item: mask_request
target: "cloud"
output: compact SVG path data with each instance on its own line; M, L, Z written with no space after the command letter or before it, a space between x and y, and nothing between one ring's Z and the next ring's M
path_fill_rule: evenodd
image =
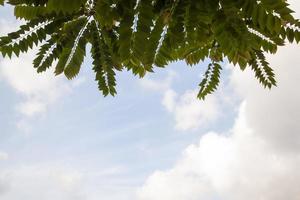
M173 80L178 76L174 71L170 71L165 78L161 80L154 80L149 78L141 79L140 83L143 88L157 92L159 92L162 94L162 98L161 102L168 112L172 114L174 118L175 122L174 128L181 131L191 130L195 130L201 127L208 126L212 122L216 120L220 115L219 109L220 107L218 99L219 92L217 95L212 95L207 98L206 101L199 101L197 98L197 90L188 90L182 94L178 94L172 87Z
M182 131L191 130L206 126L217 119L220 115L220 106L218 101L216 95L213 95L207 98L206 101L200 101L197 98L197 90L189 90L180 96L175 92L171 90L167 90L164 95L162 103L167 109L169 111L174 115L175 121L175 128Z
M100 198L116 200L121 199L129 200L133 198L134 188L129 181L118 177L124 172L124 168L116 166L112 166L111 168L102 168L84 165L84 166L76 165L64 162L54 162L40 163L37 162L33 163L19 163L18 165L7 167L0 166L0 200L17 200L21 199L40 200L40 199L47 200L96 200Z
M269 146L268 142L259 137L248 125L245 116L246 102L240 111L240 115L237 120L234 128L229 136L219 134L210 132L204 135L198 144L188 146L184 152L181 159L171 169L164 171L156 171L148 178L143 187L138 190L138 200L181 200L214 199L218 198L226 200L250 200L254 199L275 200L287 199L292 200L297 200L300 195L298 187L300 183L300 174L297 168L300 164L300 157L299 152L294 154L288 154L276 151Z
M139 80L139 84L144 88L148 90L150 90L160 92L166 92L171 86L173 81L178 75L175 71L169 70L167 75L164 79L160 80L157 80L151 79L147 77L144 78Z
M85 80L83 77L75 79L72 83L68 83L61 77L55 77L52 69L50 69L44 73L38 74L34 68L33 69L32 61L35 57L36 51L32 50L25 54L22 54L18 57L0 59L0 78L10 85L23 99L16 107L17 111L27 117L32 117L46 112L49 106L55 103L58 99L67 94L71 91L72 87L76 87L83 83ZM5 18L0 20L0 28L1 26L0 34L2 35L16 30L23 21L18 21Z
M300 11L299 13L300 9L299 10L300 6L300 2L297 0L288 0L288 4L289 3L291 8L295 11L297 12L293 13L293 16L299 19L300 17Z
M43 113L47 110L48 106L55 102L62 96L70 91L70 86L64 82L62 78L55 77L52 70L46 72L41 74L38 74L32 65L32 60L34 57L33 51L25 55L22 55L18 58L15 57L11 59L3 59L0 63L0 72L1 78L5 80L15 91L23 97L23 101L18 105L16 109L21 113L26 116L31 117Z
M277 77L278 86L273 88L271 91L265 90L258 84L255 84L252 71L247 71L243 73L236 71L232 74L231 82L238 93L246 99L247 103L246 109L249 126L252 127L255 132L262 133L258 136L267 141L275 149L289 151L300 150L300 126L298 125L300 120L300 109L299 105L300 99L300 93L298 92L297 85L299 85L300 69L299 71L300 61L298 58L299 46L291 45L290 46L281 48L278 53L278 56L269 56L268 59L275 68L275 72Z
M171 112L175 109L176 103L175 99L176 100L178 96L178 94L172 89L167 89L164 93L162 100L162 102L161 102L164 107L170 112Z
M5 176L0 174L0 197L4 194L9 190L9 184L7 182L7 177Z
M4 80L9 85L21 96L22 100L16 107L17 111L27 117L32 117L44 113L48 110L49 106L54 104L61 98L66 95L70 93L74 87L77 87L85 81L85 78L78 78L73 81L68 82L62 77L56 77L53 72L53 69L49 69L49 70L43 73L38 74L32 65L32 61L35 56L32 51L27 54L22 55L18 58L14 57L11 59L4 59L0 61L0 78Z
M231 130L224 133L217 133L211 132L207 133L200 139L199 143L188 146L183 153L182 158L178 160L176 164L168 170L162 171L158 170L148 177L145 183L138 191L138 200L194 200L199 199L250 200L254 199L275 200L287 199L292 200L298 200L300 195L300 173L298 167L300 163L300 93L298 88L300 73L300 62L298 58L300 46L290 45L279 49L277 56L267 56L277 75L278 87L271 90L264 89L253 76L253 72L249 70L244 72L234 69L230 78L230 84L242 101L239 107L239 114Z
M0 33L1 37L3 35L17 30L17 29L22 23L22 21L10 20L12 19L5 18L1 18L0 21Z
M41 73L37 73L33 67L32 62L35 56L34 51L31 51L26 54L24 54L19 57L14 57L10 59L7 58L0 60L0 80L7 84L18 96L18 101L16 105L14 105L16 112L20 114L15 126L25 134L31 134L33 127L33 121L38 117L46 115L48 110L62 101L63 98L71 94L74 88L80 86L85 81L85 77L79 77L71 81L67 81L62 75L58 77L54 75L53 68L49 69L45 72Z
M1 152L0 150L0 161L3 160L7 160L8 158L8 154L4 152Z
M68 200L66 199L84 200L86 195L84 191L81 187L82 181L82 174L74 169L69 168L60 166L26 165L15 168L6 169L2 169L0 175L0 189L2 187L2 194L0 190L0 198L4 200L11 200L23 198L30 199L61 199Z

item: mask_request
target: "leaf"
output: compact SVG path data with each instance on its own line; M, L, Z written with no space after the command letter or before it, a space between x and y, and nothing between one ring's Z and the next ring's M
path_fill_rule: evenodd
M43 28L47 26L47 24L52 23L50 22L42 22L42 19L34 19L36 20L32 20L26 24L21 26L19 30L15 32L10 33L5 37L1 37L0 40L0 51L2 51L3 56L8 55L9 57L11 56L13 52L18 56L20 52L27 52L29 48L30 49L33 48L33 44L38 45L40 37L44 40L46 35L44 33Z
M150 71L152 70L152 66L154 62L155 57L159 44L165 25L163 20L163 16L162 15L158 17L152 30L149 37L149 41L146 45L143 59L143 63L145 67L148 71Z
M222 68L221 67L218 63L210 63L206 72L205 72L203 80L200 82L199 87L200 85L200 90L198 94L198 98L204 100L206 96L216 90L217 86L219 85L220 79L220 72Z
M37 68L37 71L38 73L46 71L52 64L54 60L58 59L61 49L59 45L58 46L54 37L50 39L46 42L46 43L42 45L36 57L33 62L34 68Z
M119 47L118 52L120 56L121 61L125 62L129 59L131 52L131 42L133 42L129 39L132 37L132 32L133 32L131 27L133 26L134 15L134 11L133 9L135 4L131 1L122 1L123 13L122 17L120 21L120 26L118 30L119 36L119 41L118 39Z
M86 43L84 40L80 40L72 57L70 54L69 57L70 61L66 63L64 71L65 76L69 79L73 79L74 77L78 75L79 72L85 56L85 47Z
M91 40L92 42L91 55L93 59L93 70L95 71L96 77L95 79L98 83L98 87L101 92L102 90L103 95L106 96L109 94L109 89L107 85L105 73L103 66L102 59L101 58L103 57L101 52L103 47L102 45L101 38L101 34L98 29L95 22L92 22L90 27L91 29Z
M185 56L185 60L187 64L191 65L195 65L201 61L205 61L204 60L207 56L208 55L208 51L209 51L207 47L203 47L198 49L197 49L190 52L186 55Z
M144 49L146 45L145 42L147 42L149 37L150 37L151 31L151 26L153 26L153 16L154 18L153 12L152 1L150 0L140 0L139 4L137 8L138 15L138 19L137 23L136 32L133 33L133 37L132 56L132 60L137 68L137 72L140 76L144 76L145 70L142 65L144 57L145 51Z
M94 67L93 68L96 73L96 79L98 82L98 87L102 92L104 96L106 96L110 93L113 97L116 93L116 88L115 90L116 82L114 68L114 66L111 53L109 50L109 48L106 44L101 33L100 27L98 26L97 21L93 21L90 26L92 31L92 39L93 43L92 50L93 63Z
M28 20L34 19L39 17L44 16L49 13L45 7L37 6L29 6L17 5L14 10L14 15L18 18Z
M255 73L255 76L264 87L271 88L272 86L276 86L275 73L274 75L273 69L269 67L269 63L265 60L265 57L261 51L255 51L255 55L256 59L252 60L250 64L252 69Z
M48 0L47 5L46 3L46 8L48 11L52 11L57 13L61 12L66 14L73 13L77 11L79 11L80 8L85 5L86 1L87 0Z

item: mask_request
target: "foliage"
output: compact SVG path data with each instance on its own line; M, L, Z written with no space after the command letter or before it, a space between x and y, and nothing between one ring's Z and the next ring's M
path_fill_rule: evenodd
M276 84L273 72L265 58L264 53L276 53L278 46L284 45L285 41L300 42L300 22L292 16L293 12L286 1L281 0L137 0L21 0L0 0L0 5L7 3L13 5L16 18L25 20L26 24L22 25L19 30L0 38L0 50L3 56L18 55L37 46L41 47L33 63L38 72L42 72L48 69L57 60L55 71L56 75L64 73L67 78L72 79L78 74L86 53L86 44L91 43L91 55L93 59L93 68L99 88L105 96L109 94L116 95L116 88L115 71L125 69L130 70L136 75L142 77L148 72L152 72L154 66L165 67L168 63L179 60L185 60L187 64L194 65L206 59L211 61L201 83L198 97L203 100L206 95L214 91L219 83L221 68L221 62L226 59L243 70L249 66L254 72L257 78L263 86L270 88Z

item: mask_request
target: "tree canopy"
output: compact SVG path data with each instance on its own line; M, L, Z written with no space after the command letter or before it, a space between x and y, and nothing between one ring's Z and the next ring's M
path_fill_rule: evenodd
M285 0L6 0L0 0L0 5L11 4L14 8L14 14L17 19L25 20L25 24L20 26L19 30L0 38L0 50L3 56L16 56L39 45L39 50L32 64L39 72L43 72L49 68L55 63L55 75L64 74L69 79L74 78L79 72L86 53L86 45L91 43L91 56L93 60L93 68L99 88L105 96L109 94L116 95L116 87L115 71L126 69L142 77L148 72L153 72L153 67L165 67L171 62L183 60L189 65L194 65L206 59L210 61L204 76L199 85L200 89L198 97L203 100L206 95L213 92L218 86L222 68L221 64L225 60L238 66L243 70L249 67L255 72L255 76L264 87L270 88L276 84L275 75L265 57L265 53L276 53L278 46L283 46L287 42L300 41L300 21L292 16L293 12Z

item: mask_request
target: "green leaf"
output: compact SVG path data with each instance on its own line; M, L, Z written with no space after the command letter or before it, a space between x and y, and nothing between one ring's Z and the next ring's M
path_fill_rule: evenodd
M45 7L37 6L29 6L17 5L14 10L14 15L18 18L28 20L34 19L39 17L44 16L49 13Z
M97 27L96 23L94 22L93 21L90 27L91 29L91 40L92 42L91 55L93 59L93 70L95 71L96 77L95 79L98 83L98 87L101 92L102 90L103 95L106 96L109 94L109 89L107 85L105 73L102 61L103 61L102 51L103 45L102 47L103 43L101 41L101 34Z
M118 30L119 36L118 44L119 46L118 52L122 61L125 62L130 58L131 50L132 47L131 46L132 41L128 38L132 38L132 29L134 18L134 11L133 9L135 4L132 2L136 2L134 1L122 1L123 13L122 17L120 21L120 26Z
M145 50L144 50L151 33L151 28L153 25L153 16L154 18L153 12L152 1L150 0L140 0L138 7L137 6L138 12L138 19L137 23L136 32L133 33L133 37L132 58L132 62L136 63L135 64L135 68L136 66L138 71L137 73L141 76L144 76L145 70L142 65L144 58Z
M37 52L37 57L35 58L33 62L34 68L37 68L37 71L38 73L46 71L52 64L54 60L58 59L59 54L61 53L61 49L59 45L56 43L56 39L54 37L50 39L46 42L46 43L42 45L38 53Z
M159 16L155 22L155 24L153 28L149 37L149 41L146 45L145 43L145 51L143 61L143 63L145 67L148 71L150 71L152 70L152 66L154 62L154 61L158 46L159 46L159 42L165 26L163 16Z
M255 76L264 87L271 88L272 86L276 86L275 73L274 75L273 69L269 67L269 63L265 60L265 57L261 51L255 51L255 53L254 57L256 57L256 59L252 60L250 63L252 69L255 73Z
M60 12L65 13L73 13L80 10L81 7L85 5L86 1L87 0L48 0L46 7L46 8L48 11L52 11L58 13Z
M220 79L220 72L222 68L221 67L218 63L212 63L208 65L208 68L204 75L204 77L202 81L200 82L199 87L200 85L200 90L198 94L198 98L204 100L206 96L216 90L217 86L219 85Z

